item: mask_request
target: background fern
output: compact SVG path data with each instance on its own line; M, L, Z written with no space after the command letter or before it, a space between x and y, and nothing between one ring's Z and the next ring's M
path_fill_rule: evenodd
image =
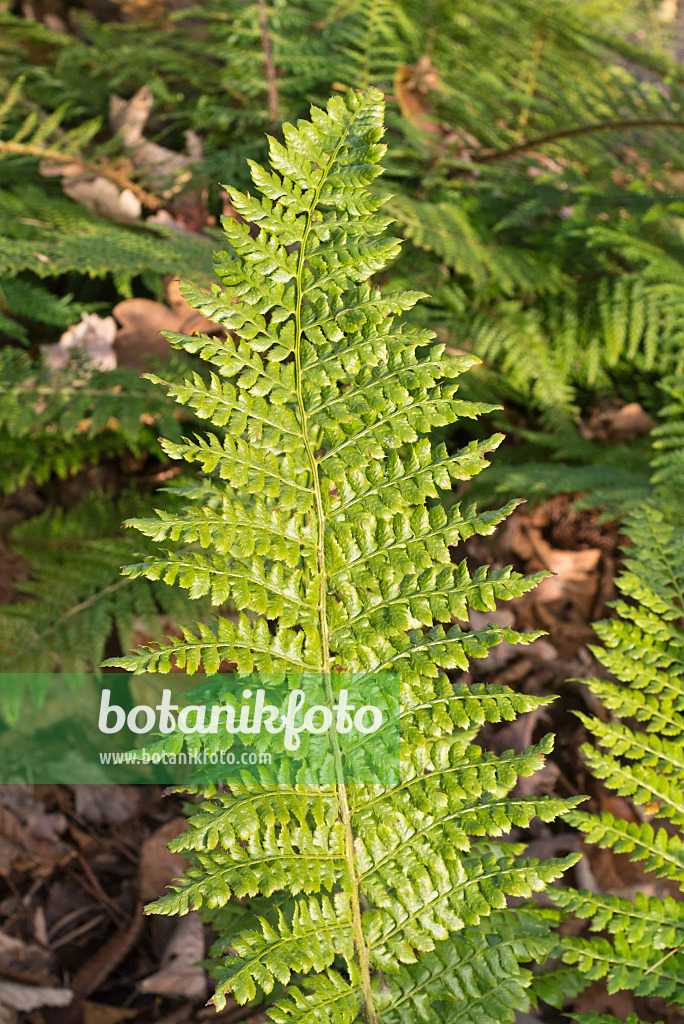
M124 368L107 371L97 370L86 357L73 357L62 370L32 360L26 353L9 348L0 351L0 444L3 454L0 489L10 507L13 493L30 481L33 488L49 483L54 492L56 478L72 478L72 488L63 488L59 504L13 527L8 537L14 555L28 565L15 587L20 597L10 606L0 608L3 631L0 650L7 671L93 671L102 659L108 642L110 652L128 647L136 620L140 628L153 629L163 615L175 622L202 611L201 603L187 600L167 587L137 582L127 586L118 577L118 566L150 547L120 533L123 519L152 510L144 468L154 477L164 456L158 440L159 431L180 439L181 427L172 404L135 372ZM115 467L119 459L138 460L140 480L118 496ZM94 478L101 486L92 491L83 476ZM191 364L177 356L177 363L187 371ZM186 414L186 425L201 425ZM172 486L183 489L180 478Z
M205 288L214 233L210 222L222 213L263 224L263 207L225 205L218 180L252 188L245 157L266 158L265 128L282 144L282 121L305 115L310 103L351 88L379 85L388 100L386 175L368 186L408 242L376 270L385 293L424 287L431 295L409 314L415 330L433 330L452 356L476 353L485 363L461 378L458 399L480 406L480 416L435 424L447 444L445 459L464 452L478 469L492 430L505 429L511 439L483 479L449 481L485 503L571 491L616 516L655 498L667 522L678 523L681 509L682 353L681 192L682 70L653 4L511 0L489 6L474 1L354 0L267 3L265 28L257 2L205 0L152 22L105 23L69 6L69 33L14 15L0 14L0 74L4 95L22 77L5 112L2 140L26 141L23 151L0 151L0 330L3 334L0 426L5 490L23 485L60 511L14 528L8 541L30 564L23 600L4 618L22 639L26 667L93 665L108 643L127 642L132 622L165 612L179 621L202 620L199 641L175 639L192 663L216 650L201 601L222 603L231 587L238 607L293 620L301 607L289 591L244 560L276 550L287 566L298 548L265 496L255 524L240 513L226 530L226 484L213 464L226 465L226 434L243 432L224 378L260 372L247 350L207 341L176 342L214 365L216 381L173 366L156 370L180 405L176 411L130 372L89 373L89 393L79 384L82 364L52 376L35 360L36 350L88 312L107 314L118 299L131 296L160 297L164 274L187 276ZM545 956L550 923L534 909L512 916L494 910L487 933L476 925L443 939L378 996L388 1021L405 1019L441 975L474 965L473 1012L503 1018L508 1004L522 1004L530 977L514 963ZM198 232L179 235L151 221L151 211L166 204L159 190L133 171L107 120L111 92L127 98L144 85L155 95L147 134L176 153L184 152L186 131L198 132L204 152L181 196L207 214ZM140 223L119 225L80 207L40 172L41 152L71 146L81 163L124 178L145 197ZM156 474L182 449L188 473L204 470L209 478L184 478L175 488L188 516L176 510L151 521L146 485L127 490L120 513L111 507L118 483L104 496L87 496L92 465L125 477L131 454ZM373 605L363 629L382 632L390 646L406 625L444 611L437 580L429 603L402 603L386 580L372 577L344 599ZM649 438L603 439L587 428L596 409L637 401L660 423ZM239 637L230 654L242 668L255 628L226 609L220 639ZM447 517L445 530L491 529L495 521L462 506ZM487 608L492 591L502 600L507 576L460 581ZM278 928L272 904L255 899L240 927L260 934L256 913ZM239 569L211 568L214 550L229 560L233 530L245 540ZM475 719L458 724L463 757L478 756L470 743L481 714L470 704ZM260 462L235 491L251 515L249 491L269 468ZM471 1012L446 996L430 1010L444 1020ZM194 304L219 320L225 313L219 300L193 291ZM283 383L248 399L249 414L261 414ZM117 529L123 514L136 520L144 536L137 544ZM74 552L84 526L80 579L58 548ZM64 500L59 478L74 476L79 501ZM180 448L179 430L200 432L194 448ZM47 647L40 639L51 622L74 623L74 629L52 630ZM220 435L220 451L198 424L204 417ZM122 561L134 565L128 584L114 575ZM212 821L228 812L219 800L206 809ZM295 897L283 909L291 926L299 906ZM219 256L219 272L230 281L231 259ZM235 245L250 245L243 233L228 225ZM173 442L164 453L155 437L160 432ZM278 436L274 424L262 425L262 438ZM314 572L297 582L310 595ZM170 555L156 549L170 538L176 546ZM388 308L400 327L407 310ZM500 964L491 952L500 936Z
M478 2L417 4L414 0L344 0L332 5L316 0L268 5L266 28L272 54L268 75L258 3L208 1L158 22L100 23L85 13L70 12L79 34L63 36L9 14L1 17L7 81L23 73L22 102L11 116L13 131L29 116L41 127L59 115L65 143L79 124L106 123L110 92L128 95L149 84L156 100L151 128L157 140L179 152L188 129L201 135L206 159L187 188L210 188L209 207L217 215L222 204L214 182L230 180L245 188L245 155L264 156L263 128L300 115L335 89L376 84L390 97L387 190L394 194L389 208L410 243L387 271L398 286L423 287L432 296L418 315L454 348L473 351L487 363L467 384L471 398L506 402L527 432L513 456L516 469L509 487L499 464L502 492L591 488L610 457L601 443L583 448L576 423L607 399L640 402L652 414L659 408L657 380L682 370L681 246L679 224L682 112L681 69L668 50L668 28L639 4L509 0L486 9ZM0 306L8 331L17 339L57 332L55 297L71 292L81 300L159 292L165 271L195 279L206 266L207 246L197 237L176 238L149 224L135 228L103 223L60 196L25 158L14 157L3 165L22 198L8 213L21 228L19 237L6 237L4 276L44 291L40 324L27 322L25 301L10 288ZM101 131L82 159L117 156L116 140ZM548 461L547 431L559 427L557 467L540 476L538 463ZM78 275L83 267L108 283L94 292ZM205 74L195 58L198 36L210 74ZM654 41L648 49L633 42L639 31ZM276 89L276 111L268 96L269 73ZM97 240L106 234L109 271Z
M624 526L629 540L616 584L621 596L615 605L615 616L594 627L604 646L591 648L610 677L584 680L607 711L604 719L579 714L594 742L584 748L590 771L610 790L631 801L637 811L633 822L606 812L595 815L574 809L567 819L583 831L588 842L626 855L666 882L671 896L649 896L638 891L633 899L587 891L557 890L554 901L577 917L588 919L591 930L601 935L563 939L561 946L563 958L585 982L606 977L609 993L628 988L638 996L659 996L681 1008L684 1004L684 965L681 902L675 897L683 882L681 829L682 821L682 685L684 677L684 549L681 498L684 475L682 469L681 380L672 380L666 387L672 401L664 407L662 424L653 431L655 455L651 498L640 509L631 511ZM594 1024L610 1024L611 1018L594 1015Z
M64 369L56 369L40 361L36 362L25 353L8 348L0 351L0 441L4 456L0 479L0 488L8 494L23 485L30 476L39 484L52 476L66 477L89 465L96 465L121 454L147 457L161 452L157 440L160 429L180 439L180 428L171 405L133 371L124 368L106 372L95 368L85 354L73 356Z
M631 800L642 811L634 822L605 812L595 816L575 809L568 819L584 831L588 841L629 855L657 877L667 879L671 891L679 890L684 879L681 860L681 820L682 673L684 645L681 626L684 579L684 547L679 530L655 507L631 515L626 526L632 546L625 553L624 570L616 582L623 597L616 605L617 617L598 624L596 630L605 647L593 649L602 664L617 681L596 678L585 681L609 712L606 722L581 715L596 744L584 749L592 773L614 792ZM608 894L558 889L553 900L579 918L588 918L596 937L563 939L563 960L576 966L587 981L607 977L609 992L627 988L637 995L658 995L682 1008L684 1004L684 965L681 903L675 898L650 897L638 891L633 900Z
M121 578L119 566L150 546L136 536L121 532L121 522L132 512L151 507L151 502L129 492L114 502L110 495L96 492L72 510L49 510L14 529L12 536L14 552L31 564L31 579L17 584L21 599L0 609L0 655L5 672L25 672L28 687L32 672L94 672L109 649L128 649L135 635L156 630L164 615L177 622L190 614L185 596L163 584ZM200 601L193 604L193 614L201 614L207 607Z

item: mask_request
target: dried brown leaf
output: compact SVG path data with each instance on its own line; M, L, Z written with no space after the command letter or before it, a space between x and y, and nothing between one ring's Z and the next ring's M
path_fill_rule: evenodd
M92 825L118 825L131 818L138 812L145 795L139 786L115 784L86 784L73 786L75 811Z
M429 115L430 108L427 99L429 92L439 89L440 85L437 69L432 65L429 57L424 55L413 65L401 65L396 71L393 84L395 98L404 117L418 128L432 135L439 136L443 134L439 124Z
M64 1007L71 1004L74 994L71 989L60 987L54 987L32 986L19 983L0 980L0 1004L20 1012L29 1013L42 1007Z
M216 333L216 325L187 305L180 295L170 289L169 293L176 306L172 308L149 299L135 298L122 301L114 307L113 314L121 326L116 335L114 347L120 365L140 370L150 369L150 360L168 358L169 344L158 332L165 330L188 334L203 332Z
M144 85L127 101L115 95L110 95L110 122L113 129L119 136L127 154L148 186L156 188L167 199L182 189L191 177L190 167L201 159L201 143L194 133L185 139L191 155L178 153L145 138L144 129L154 101L150 86Z
M152 993L172 998L204 999L207 991L207 981L204 969L196 964L205 956L204 928L198 914L193 912L182 918L175 930L162 959L162 969L138 983L139 990L147 994Z
M74 325L62 334L58 343L51 345L40 346L44 357L53 369L63 369L68 363L73 350L78 349L83 350L100 370L111 370L117 367L117 359L113 347L117 329L116 322L112 316L102 318L95 314L82 313L81 323Z
M172 880L182 875L187 865L185 858L179 854L171 852L166 846L188 826L185 818L175 818L160 827L153 835L146 840L142 847L139 870L139 887L141 899L146 903L158 899Z
M48 813L42 803L36 800L28 787L7 785L0 791L0 875L7 875L14 870L33 870L39 875L49 874L60 864L72 857L72 850L59 838L68 826L62 813Z

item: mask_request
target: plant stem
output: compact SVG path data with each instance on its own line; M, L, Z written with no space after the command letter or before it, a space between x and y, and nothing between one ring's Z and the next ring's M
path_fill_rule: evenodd
M327 579L325 545L325 515L317 460L309 437L307 413L305 407L302 386L301 345L303 332L301 318L303 299L302 279L306 261L306 250L314 212L318 203L321 187L343 143L344 137L327 162L307 214L307 222L301 243L296 274L295 349L296 393L303 440L310 467L314 491L315 513L317 521L317 559L319 579L319 612L321 655L321 666L324 677L327 700L331 707L334 700L331 677L330 640L327 619ZM354 835L352 819L338 738L335 730L331 728L330 733L336 772L336 792L345 841L345 859L347 867L354 942L363 996L363 1015L367 1024L379 1024L379 1017L374 1005L371 983L369 950L363 934L359 886L355 863Z
M272 43L269 28L266 0L258 0L259 22L261 33L261 40L264 57L269 107L269 114L271 122L277 122L279 115L279 95L275 67L273 58Z
M493 163L524 152L536 149L548 144L596 132L643 127L659 127L684 128L684 121L678 120L655 118L646 118L624 121L618 120L578 126L573 128L563 129L525 141L502 150L472 151L473 162L488 163Z

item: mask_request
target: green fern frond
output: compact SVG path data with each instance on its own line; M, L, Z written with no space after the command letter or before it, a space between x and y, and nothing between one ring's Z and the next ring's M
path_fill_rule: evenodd
M98 370L85 358L73 357L65 368L57 370L21 351L7 348L0 350L0 438L3 454L0 488L9 492L24 484L31 475L40 484L53 475L65 477L79 470L85 462L96 465L108 458L128 452L138 455L149 452L163 456L158 440L159 430L180 438L180 428L172 406L133 371L123 368L107 371Z
M673 376L665 379L660 386L668 399L661 411L661 422L651 432L654 455L652 461L653 473L652 482L661 503L667 506L670 518L675 521L681 516L682 502L684 495L684 378Z
M413 49L414 59L420 56L420 37L416 21L405 7L390 0L353 0L352 4L344 2L331 5L326 17L326 29L331 41L331 49L339 55L339 80L349 86L364 89L371 85L391 84L402 58L408 59Z
M208 279L212 250L207 240L198 236L182 237L162 228L131 229L98 217L56 192L33 184L4 188L0 200L0 280L26 272L43 279L75 272L92 277L106 278L111 275L122 295L131 296L131 281L144 274L163 275L167 273L192 274L200 284Z
M134 525L152 540L195 543L190 555L166 550L125 570L135 578L164 579L219 604L229 598L241 612L237 620L222 617L115 661L131 671L168 671L174 665L213 674L227 658L240 673L312 671L328 682L337 667L365 678L390 670L402 681L402 778L395 786L332 785L314 788L290 784L285 766L276 779L238 783L204 801L173 848L196 851L196 862L174 892L149 908L156 913L184 913L203 904L218 914L238 894L251 900L235 932L218 940L215 1004L222 1008L229 992L241 1003L287 986L269 1010L272 1021L404 1022L419 1004L437 1020L466 1013L471 995L481 1024L512 1019L532 979L520 963L545 954L553 943L550 923L540 910L505 911L507 895L526 898L555 880L574 858L543 863L520 858L521 847L491 839L528 825L535 814L549 821L568 809L565 801L511 797L517 777L533 774L543 763L551 742L496 759L472 742L482 723L509 720L546 702L502 687L454 684L444 670L466 668L502 640L527 643L537 637L492 624L478 631L467 627L468 608L487 610L532 588L539 578L452 562L449 545L474 534L489 534L514 506L484 515L460 504L445 512L439 496L479 473L501 435L452 450L430 438L430 430L493 408L461 399L458 378L475 360L447 356L432 334L398 319L422 297L417 292L380 291L368 279L395 258L400 243L384 235L389 222L371 185L381 171L383 106L378 90L334 99L270 142L270 169L251 164L254 192L228 191L236 211L260 229L256 237L238 220L223 219L229 248L215 260L224 288L209 295L185 285L185 298L236 336L236 342L168 334L171 345L202 357L214 371L163 383L178 402L227 434L162 442L169 457L200 466L205 478L181 516L166 511Z
M615 603L616 617L598 624L596 630L605 647L593 650L617 682L594 680L585 682L611 713L607 722L580 715L597 744L584 749L591 772L612 790L643 808L640 821L628 821L605 812L595 816L574 809L567 820L584 830L588 841L643 862L643 868L681 888L684 878L684 850L680 830L684 822L682 737L684 733L684 632L681 625L684 606L684 547L680 530L672 524L654 504L628 518L627 531L631 541L617 585L624 598ZM610 993L625 988L640 996L655 995L684 1006L684 918L681 903L670 897L663 899L637 893L633 900L608 894L558 889L553 895L554 901L577 917L589 919L591 929L602 937L562 939L564 961L576 965L588 981L606 977Z
M45 512L14 529L9 540L13 551L30 565L30 578L16 585L20 600L0 609L0 653L6 672L69 672L93 671L101 661L110 638L125 651L137 628L158 629L163 615L175 622L204 609L203 602L190 603L181 593L163 584L122 579L117 568L134 554L152 546L142 538L120 534L120 523L126 516L150 507L150 503L131 493L114 502L109 495L95 493L71 511Z
M58 297L36 282L28 279L10 278L0 281L0 331L21 342L31 341L28 327L23 321L34 324L38 323L65 329L78 322L82 314L101 311L103 303L86 303L75 301L73 294L63 294Z

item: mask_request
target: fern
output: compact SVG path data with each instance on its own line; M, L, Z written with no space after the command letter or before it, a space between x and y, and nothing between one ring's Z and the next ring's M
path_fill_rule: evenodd
M616 617L595 627L605 647L594 649L598 659L617 681L602 679L585 681L610 714L607 722L580 714L596 743L584 752L594 776L603 780L609 789L630 800L641 810L635 822L606 813L595 815L573 810L567 819L582 829L588 841L643 863L643 869L667 880L671 893L681 889L684 880L682 780L684 776L682 752L683 719L684 635L681 627L684 604L684 546L680 531L656 505L631 514L626 527L631 542L617 586L624 597L615 604ZM565 962L576 965L586 981L606 977L610 992L628 988L638 995L661 996L680 1007L684 1006L684 905L672 896L662 899L637 892L633 900L608 894L557 889L553 900L577 917L589 919L591 930L602 935L588 938L565 938L561 943ZM595 1017L596 1024L608 1024L608 1018Z
M672 521L677 522L681 515L684 492L684 377L669 377L662 382L662 389L668 399L661 412L661 422L651 433L654 454L652 460L653 472L652 483L658 494L661 505L666 505L668 516Z
M224 617L113 662L132 671L216 671L225 658L241 673L318 671L329 686L336 667L366 677L388 669L399 675L402 693L403 779L387 789L339 783L314 789L289 785L286 775L260 784L246 780L204 801L174 848L197 851L196 864L171 894L149 909L171 915L205 904L216 914L236 895L250 900L216 944L216 1005L221 1008L229 991L239 1003L270 996L272 1021L402 1022L413 1018L417 1006L425 1019L450 1021L474 1012L483 1023L513 1019L532 977L520 964L547 955L550 921L538 907L505 910L507 894L525 897L551 883L568 863L524 860L519 846L493 839L539 815L549 821L568 807L563 801L510 796L517 776L533 773L551 744L496 758L472 743L482 722L506 720L546 702L499 687L452 683L446 671L465 668L501 640L527 642L535 636L492 625L476 632L463 628L469 607L486 610L533 587L538 578L451 562L448 545L474 534L489 534L514 506L486 514L456 504L447 514L438 500L440 493L478 473L501 437L467 445L453 454L429 438L431 428L484 410L457 397L457 379L473 359L447 357L430 333L395 320L421 297L416 292L382 292L367 280L398 253L398 241L384 236L388 221L370 187L380 172L383 105L378 91L331 99L326 111L312 107L311 121L284 126L285 143L270 141L271 169L251 163L255 194L229 190L235 209L260 229L256 237L235 220L224 220L229 249L215 264L227 291L208 295L186 285L187 300L237 335L237 343L167 334L172 345L203 356L214 372L166 385L179 402L227 430L226 438L163 442L169 456L200 466L206 477L201 497L184 511L135 524L150 540L191 542L200 547L190 560L172 549L126 569L130 577L168 580L221 604L228 595L242 612L237 623Z
M9 348L0 351L0 442L3 452L3 465L0 474L0 489L10 493L30 478L41 484L52 476L65 477L78 471L86 464L97 465L110 458L128 453L137 456L151 454L164 458L158 440L160 430L180 440L180 427L176 420L174 407L133 371L124 368L108 371L96 370L86 358L73 357L64 369L57 370L31 359L26 353Z
M161 276L167 272L191 273L201 280L208 274L211 250L206 240L198 236L182 239L163 228L134 229L115 224L92 214L53 190L26 183L20 187L10 179L9 187L4 191L0 203L0 232L4 235L0 263L0 279L27 271L39 278L52 278L75 272L92 277L112 277L123 295L131 296L131 281L144 274Z
M636 385L654 402L653 377L681 372L682 302L670 281L678 263L677 176L682 159L675 140L682 127L681 68L665 54L627 43L624 11L609 29L608 4L515 0L485 7L476 0L424 4L411 0L359 0L331 5L320 0L300 0L295 4L268 3L267 22L278 94L277 118L295 119L332 90L373 83L400 102L402 77L422 58L429 60L437 88L418 95L436 129L432 136L391 102L388 175L394 196L388 209L410 243L390 271L396 285L422 286L433 295L416 313L428 327L438 325L455 347L469 349L485 360L488 391L525 410L543 451L543 434L560 413L568 424L608 392L631 399ZM270 119L258 3L241 0L208 0L197 7L172 13L166 23L100 24L85 14L77 14L80 38L67 38L11 15L0 15L9 67L25 75L24 94L42 123L62 108L67 135L81 123L104 117L111 91L126 95L149 83L158 101L160 137L179 148L184 130L200 132L207 157L196 183L233 180L245 187L244 156L263 154L262 129ZM155 265L197 279L197 269L188 267L190 248L137 231L99 223L96 234L106 230L114 280L123 291ZM97 246L68 234L35 229L28 246L9 241L6 273L48 277L84 266L99 276L108 273ZM16 57L22 46L46 51L39 69ZM195 57L200 32L204 57L217 71L208 77ZM52 222L52 216L17 210L13 220ZM630 5L632 25L639 21L639 4ZM12 336L26 336L21 321ZM84 160L98 154L86 146Z
M83 278L108 279L123 298L133 295L133 282L142 280L149 290L160 292L163 274L189 272L201 280L209 270L211 247L203 236L187 236L182 246L176 233L153 225L123 226L96 215L64 196L58 184L41 179L38 170L42 163L77 165L86 175L102 177L132 192L149 208L160 206L157 198L138 186L111 156L113 142L95 144L94 137L100 130L102 118L74 118L65 103L51 111L22 96L23 79L13 84L0 108L0 181L3 185L0 208L0 331L14 341L32 342L37 329L41 341L50 339L50 328L71 326L90 306L65 295L64 278L69 274L71 290L85 291Z
M184 595L163 584L122 579L117 567L136 555L152 549L152 545L133 535L121 536L120 525L123 518L150 512L150 500L131 492L114 501L111 495L95 492L71 511L50 510L16 527L9 538L14 553L29 562L30 580L15 585L21 599L0 609L0 655L5 672L92 672L104 657L106 644L110 640L122 650L127 650L136 631L142 627L154 631L164 615L176 621L205 610L202 602L190 602Z
M0 490L9 494L28 482L35 486L81 473L82 500L75 508L50 510L18 526L9 537L10 547L26 563L27 583L16 584L17 602L0 610L3 632L0 653L8 671L72 671L95 668L101 660L109 640L125 650L130 644L134 622L139 619L153 629L162 613L178 622L188 615L190 607L201 607L162 584L155 585L143 580L125 586L115 568L140 553L150 554L155 546L120 536L121 519L150 514L150 499L134 489L118 501L96 492L88 494L85 467L107 466L114 460L134 457L141 462L165 457L157 439L160 432L180 440L181 430L173 404L133 371L123 368L102 372L85 358L72 357L65 369L56 370L13 348L0 349L0 445L3 453ZM187 372L189 360L174 356L174 361ZM185 414L186 424L193 423L193 416Z
M416 165L416 145L405 125L393 125L411 141L411 157L396 161L401 192L389 206L411 243L392 272L396 280L413 280L434 293L423 313L424 322L438 326L454 347L474 352L487 364L466 383L468 397L498 396L525 416L528 433L526 483L542 493L537 466L545 460L547 435L563 421L565 432L576 432L576 420L608 397L641 402L651 413L658 407L657 379L682 372L681 232L676 211L679 197L681 158L676 141L683 129L681 67L665 60L672 78L659 82L665 64L651 51L628 46L617 30L597 32L592 5L518 0L487 6L466 0L465 4L432 4L433 33L417 12L421 53L428 53L439 79L439 88L422 99L440 132L423 136L424 163ZM567 456L548 480L548 490L591 489L611 453L597 449L595 462ZM520 488L521 470L513 469L506 494ZM498 469L503 484L506 457ZM629 72L621 55L629 51ZM616 481L615 491L629 492Z

